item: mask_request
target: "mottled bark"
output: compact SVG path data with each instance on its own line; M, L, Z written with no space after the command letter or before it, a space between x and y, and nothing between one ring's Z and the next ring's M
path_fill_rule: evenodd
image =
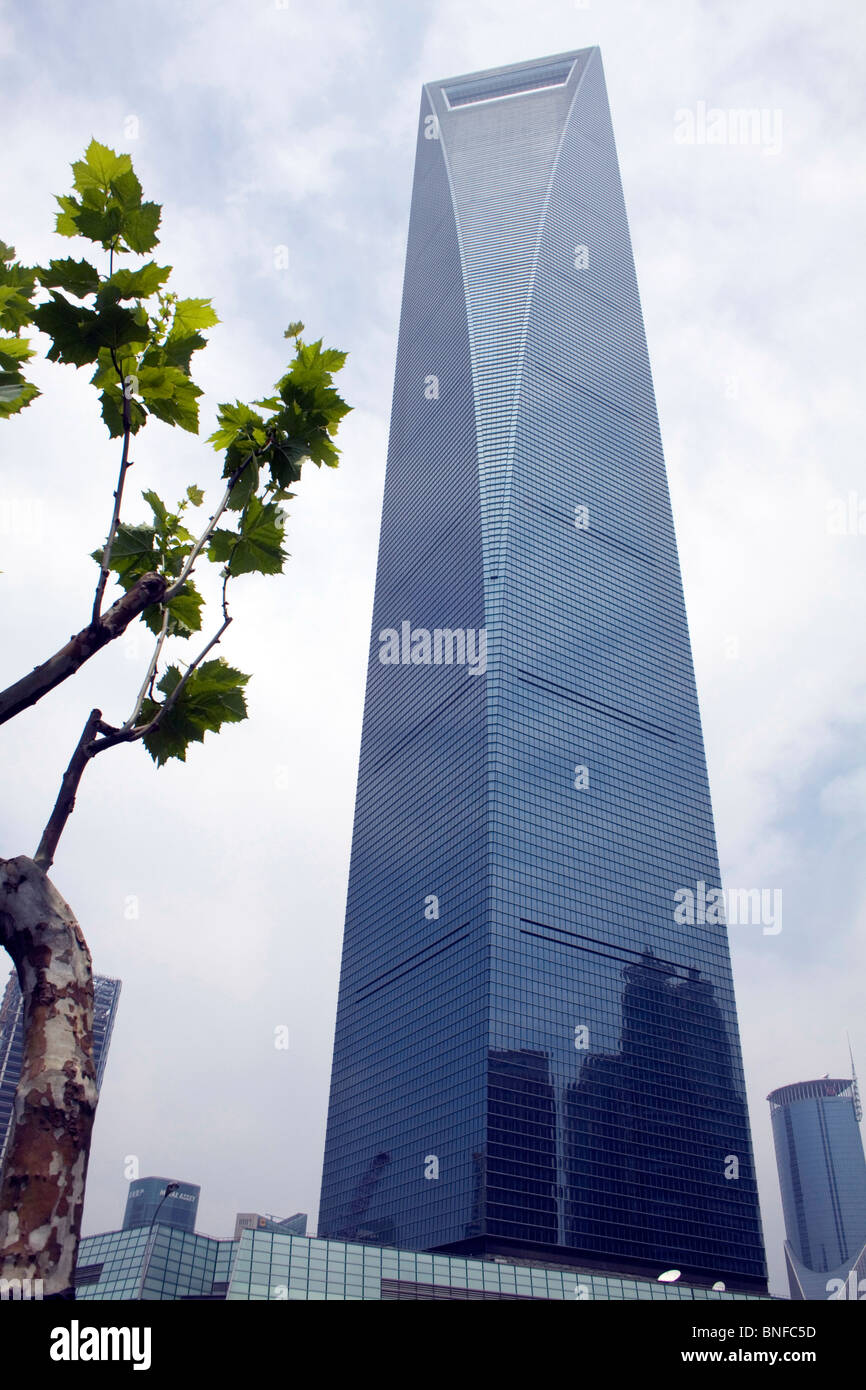
M0 862L0 942L14 959L23 995L24 1049L22 1072L15 1099L13 1126L0 1185L0 1278L43 1279L45 1296L68 1293L72 1289L84 1198L86 1173L97 1095L93 1056L93 985L90 953L74 914L35 861L22 856Z
M46 694L72 675L97 652L121 635L129 624L148 607L162 600L169 586L168 580L154 571L144 575L99 618L70 638L69 642L45 662L0 693L0 724L36 703Z

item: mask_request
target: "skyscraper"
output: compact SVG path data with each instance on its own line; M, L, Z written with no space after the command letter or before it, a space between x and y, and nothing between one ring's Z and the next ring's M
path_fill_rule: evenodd
M826 1078L779 1087L768 1096L782 1197L786 1231L785 1254L792 1299L861 1297L860 1282L866 1293L866 1161L860 1129L861 1110L855 1079Z
M152 1225L158 1215L160 1224L194 1232L201 1187L197 1185L159 1177L150 1176L130 1181L123 1223L123 1230Z
M719 885L718 862L685 610L646 343L599 49L593 48L426 85L422 91L364 717L320 1216L322 1236L465 1254L554 1260L654 1277L674 1265L692 1282L765 1288L765 1266L725 924L688 924L675 904Z
M0 1008L0 1169L4 1160L11 1124L15 1094L20 1076L23 1057L23 1001L17 975L14 969L10 975ZM119 980L98 975L94 979L94 1014L93 1041L97 1088L101 1088L117 1007L121 985Z

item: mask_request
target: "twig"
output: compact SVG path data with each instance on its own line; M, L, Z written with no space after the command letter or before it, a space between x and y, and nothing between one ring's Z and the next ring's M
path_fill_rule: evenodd
M137 741L156 731L179 698L193 673L201 663L209 652L220 640L232 620L225 607L225 585L224 588L224 620L219 629L200 652L189 666L183 676L154 717L148 724L135 727L124 726L119 730L114 731L93 743L90 756L94 756L99 753L119 744Z
M131 465L128 457L131 428L130 400L127 395L123 379L113 349L112 360L119 377L123 401L123 423L124 429L122 455L117 487L114 493L114 506L107 541L102 555L100 576L97 585L90 623L95 624L99 621L102 601L110 572L109 566L112 550L118 527L126 474Z
M100 709L93 709L88 717L78 743L63 777L60 790L50 817L46 825L33 861L46 871L51 867L59 839L74 808L77 790L84 770L93 753L93 738L101 722L102 715Z
M133 711L122 727L125 730L133 727L140 711L144 698L151 693L154 679L156 675L159 657L166 638L169 619L170 615L168 605L164 610L162 626L153 651L146 675L139 692Z
M226 509L232 492L247 466L256 455L255 449L234 471L230 477L224 494L215 512L211 515L205 528L195 544L178 578L165 593L164 603L176 596L190 574L196 560L212 535L216 523Z

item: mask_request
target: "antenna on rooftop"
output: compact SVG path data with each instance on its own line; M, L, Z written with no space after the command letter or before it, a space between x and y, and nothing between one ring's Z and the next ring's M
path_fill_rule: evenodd
M850 1039L850 1035L846 1034L846 1038L848 1042L853 1088L853 1102L855 1114L858 1124L862 1119L863 1111L860 1097L853 1056L853 1051Z

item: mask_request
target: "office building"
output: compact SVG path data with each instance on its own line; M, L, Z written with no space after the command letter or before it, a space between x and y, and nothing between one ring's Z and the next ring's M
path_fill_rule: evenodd
M268 1231L301 1236L306 1236L307 1213L297 1213L290 1217L280 1219L256 1213L238 1213L236 1218L234 1234L234 1240L239 1241L243 1231L247 1229Z
M398 1301L525 1301L668 1301L685 1302L767 1301L767 1296L688 1285L682 1282L648 1281L570 1268L524 1265L501 1258L484 1262L451 1255L435 1255L304 1237L283 1232L243 1227L232 1241L158 1225L152 1230L143 1227L82 1238L76 1275L76 1300L147 1301Z
M826 1077L780 1087L768 1095L786 1228L785 1256L792 1299L866 1298L866 1161L860 1128L861 1110L856 1080Z
M425 85L420 112L367 682L321 1202L320 1234L332 1240L467 1257L562 1263L650 1283L672 1266L693 1286L765 1290L766 1274L726 926L694 905L719 900L719 868L685 607L647 348L600 54L596 47Z
M137 1301L222 1300L227 1296L231 1269L243 1235L274 1233L284 1237L305 1235L307 1218L304 1212L281 1220L256 1213L237 1213L233 1239L216 1238L194 1231L200 1193L200 1186L153 1176L130 1182L122 1229L81 1237L75 1277L76 1299Z
M124 1230L150 1225L158 1218L160 1224L191 1232L195 1229L201 1186L158 1177L147 1177L130 1182L123 1223Z
M304 1239L279 1233L251 1230L243 1232L232 1267L227 1295L227 1300L278 1301L364 1300L387 1301L664 1301L671 1302L768 1301L768 1296L693 1286L680 1282L649 1281L579 1269L515 1263L502 1257L485 1262L452 1255L430 1254L318 1239Z
M75 1279L75 1300L157 1301L226 1299L231 1267L237 1247L232 1239L217 1239L163 1223L161 1215L158 1223L83 1237L80 1243Z
M0 1168L3 1163L10 1133L15 1094L20 1076L23 1057L23 1001L16 971L11 972L0 1007ZM97 1089L101 1089L121 987L120 980L98 975L94 979L94 1006L93 1051L96 1074Z

